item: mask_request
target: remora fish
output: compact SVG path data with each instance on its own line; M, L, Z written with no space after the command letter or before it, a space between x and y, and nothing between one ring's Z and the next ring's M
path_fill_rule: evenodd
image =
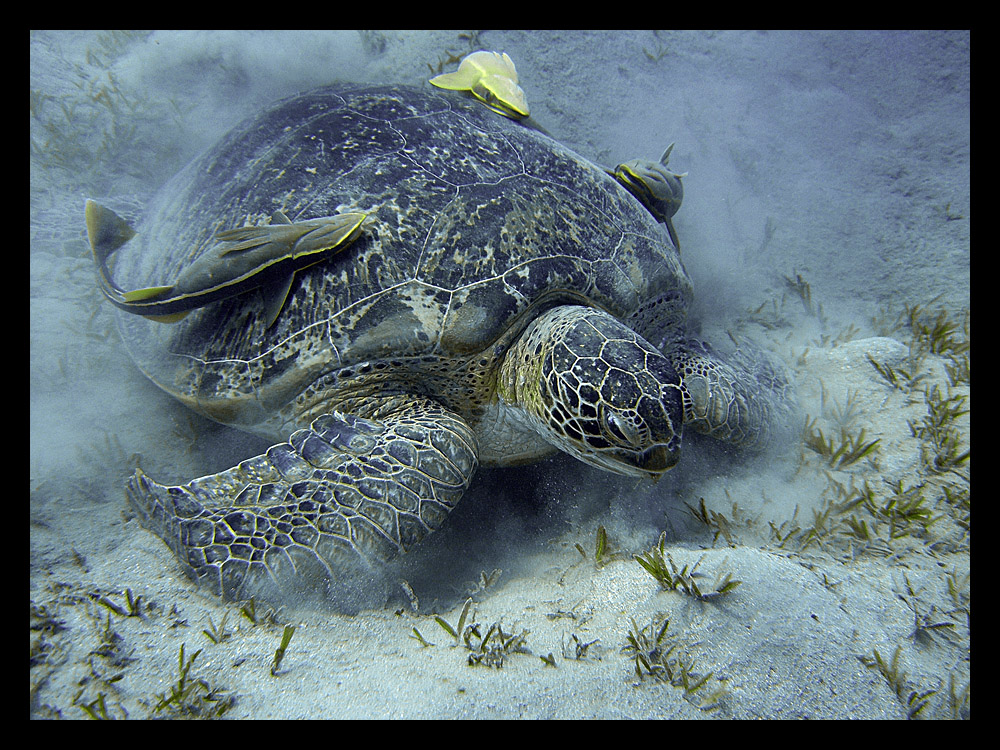
M263 287L268 325L273 324L284 305L295 273L319 262L353 242L361 234L361 227L368 214L357 212L345 212L334 216L291 223L283 213L275 213L269 225L244 227L224 231L215 235L216 244L183 271L174 284L125 291L115 283L108 267L108 258L136 234L126 221L110 210L89 199L85 211L88 235L97 268L101 290L114 305L128 312L166 323L179 321L193 310L256 288Z
M482 50L470 54L462 60L457 71L436 76L428 81L434 86L448 90L469 91L473 96L495 112L515 120L530 116L525 94L518 84L518 76L513 62L507 54Z
M618 165L614 171L607 171L613 177L647 208L657 221L665 226L676 248L680 250L679 242L671 220L672 216L678 211L683 199L683 187L680 180L688 173L678 174L666 168L674 145L671 142L657 163L644 160L633 160Z

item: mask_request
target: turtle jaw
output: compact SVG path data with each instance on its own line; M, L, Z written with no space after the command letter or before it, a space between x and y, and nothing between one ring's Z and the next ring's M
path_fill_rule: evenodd
M625 451L605 452L569 450L572 455L585 462L596 467L619 475L658 479L678 462L680 455L678 440L671 443L658 443L642 451L635 452Z
M657 444L647 449L638 455L636 465L636 473L644 475L650 475L656 478L675 466L679 459L680 455L679 447L671 444Z

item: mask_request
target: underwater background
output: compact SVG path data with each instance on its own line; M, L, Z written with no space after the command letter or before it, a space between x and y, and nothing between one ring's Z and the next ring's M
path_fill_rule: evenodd
M970 32L338 31L333 32L36 32L30 35L30 714L36 718L187 716L283 718L970 718ZM713 343L746 336L776 355L792 372L798 399L794 428L766 454L745 454L688 433L679 465L658 482L613 476L562 455L527 468L480 470L473 487L439 531L373 581L359 581L360 613L346 614L296 602L226 604L186 580L169 549L126 513L123 486L137 464L160 481L178 482L226 469L267 449L266 441L204 420L158 389L129 360L96 280L83 220L84 200L97 199L134 222L168 178L234 126L274 100L333 81L420 84L476 49L504 51L514 60L534 119L554 137L600 166L657 157L675 141L669 167L685 173L683 205L674 220L695 293L691 327Z

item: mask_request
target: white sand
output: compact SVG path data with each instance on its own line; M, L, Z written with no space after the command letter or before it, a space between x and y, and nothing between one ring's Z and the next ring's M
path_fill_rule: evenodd
M482 47L507 51L515 60L536 121L588 158L610 166L631 157L653 158L676 140L671 166L689 173L677 227L698 300L692 319L712 341L725 341L727 329L751 336L793 368L802 413L834 436L833 404L856 406L850 429L881 441L873 456L834 471L795 434L768 455L739 455L698 436L687 436L681 465L655 485L610 475L561 457L523 471L485 470L442 531L384 573L392 599L353 616L285 605L276 620L298 626L276 677L269 673L282 624L252 623L184 578L166 545L124 516L123 484L140 452L144 469L163 481L181 481L224 469L266 448L266 444L193 415L149 383L127 358L96 285L83 229L83 201L92 196L134 216L165 179L239 120L271 100L333 80L420 83L445 48L460 52L465 42L448 33L329 34L158 33L130 42L87 34L39 33L32 37L31 287L30 556L32 716L77 718L102 694L108 715L144 718L177 680L178 648L200 652L190 674L237 698L226 717L406 718L906 718L910 694L934 690L921 716L945 718L970 678L969 541L944 493L968 492L969 462L956 473L930 474L911 428L927 415L924 388L948 389L947 358L929 354L919 366L926 378L910 391L891 388L865 356L904 369L911 332L873 324L878 309L930 303L959 322L970 303L969 34L783 33L483 33ZM843 514L832 514L828 533L802 550L805 534L837 486L861 488L866 480L884 503L896 482L917 487L938 521L924 532L866 545L850 538ZM468 652L434 622L434 612L455 625L474 580L502 568L498 581L475 593L470 620L526 635L527 653L508 653L501 668L467 666ZM635 674L634 660L621 652L632 619L641 627L668 615L674 657L710 679L695 692ZM668 552L679 567L697 563L703 589L726 571L743 584L711 602L664 590L632 559L666 530ZM729 519L730 539L718 538L687 511L700 502ZM124 608L126 588L140 597L141 617L120 617L94 601L101 594ZM877 650L888 663L898 649L899 688L862 662ZM613 556L600 567L593 560L596 527L607 527ZM798 274L811 285L810 313L783 279ZM201 631L227 616L228 639L215 645ZM969 415L957 419L962 451L969 448ZM397 580L408 580L420 601L416 614ZM802 530L781 547L770 525L786 531ZM594 644L577 660L572 636ZM414 626L434 647L410 638ZM965 383L950 394L970 397Z

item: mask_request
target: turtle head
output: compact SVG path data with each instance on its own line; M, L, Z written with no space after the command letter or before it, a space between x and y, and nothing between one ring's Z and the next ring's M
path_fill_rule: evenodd
M499 396L509 405L520 407L529 424L552 444L588 463L619 474L657 477L676 464L679 457L683 411L679 379L672 365L648 342L608 313L588 307L566 306L554 308L535 320L506 354L498 383Z
M657 221L666 225L671 232L672 239L677 243L670 224L671 219L678 210L683 200L683 188L681 180L687 173L678 174L666 167L674 144L670 144L658 162L637 159L620 164L610 174L644 205Z

